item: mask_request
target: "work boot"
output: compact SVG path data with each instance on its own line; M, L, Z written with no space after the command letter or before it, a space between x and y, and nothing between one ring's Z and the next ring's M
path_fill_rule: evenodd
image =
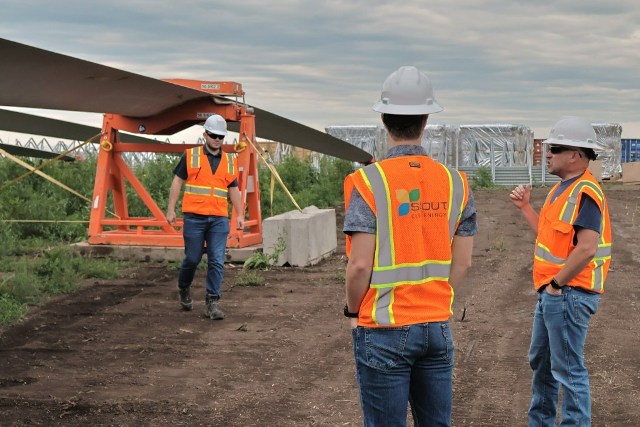
M183 310L189 311L192 310L192 300L190 296L190 287L185 287L187 288L179 288L179 298L180 304Z
M206 308L205 312L205 316L213 320L219 320L224 319L224 313L220 309L218 305L218 299L212 295L208 294L206 295L205 308Z

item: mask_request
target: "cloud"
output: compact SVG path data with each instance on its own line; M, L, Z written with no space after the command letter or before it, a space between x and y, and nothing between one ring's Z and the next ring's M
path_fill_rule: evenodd
M370 0L311 2L291 0L225 2L196 0L178 2L142 0L117 0L100 4L82 1L51 2L10 0L3 3L0 36L6 38L156 78L186 78L206 80L232 80L242 83L249 103L319 129L329 125L378 123L380 117L371 110L386 76L401 65L415 65L427 71L433 81L437 98L446 108L437 118L440 122L465 123L486 121L525 124L544 134L560 115L572 113L584 115L592 120L623 123L623 137L640 137L638 75L640 71L640 10L635 1L555 0L503 0L439 2Z

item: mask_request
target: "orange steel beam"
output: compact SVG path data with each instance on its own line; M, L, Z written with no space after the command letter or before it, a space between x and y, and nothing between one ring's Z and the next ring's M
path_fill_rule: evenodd
M239 173L238 182L241 194L242 210L245 216L245 228L237 231L232 227L236 222L236 214L234 210L231 219L232 228L227 241L227 247L240 248L262 243L262 224L260 206L257 157L250 141L255 144L255 115L243 105L232 102L220 104L208 97L190 102L150 117L136 118L112 114L104 115L89 228L89 244L97 244L182 247L183 243L181 217L172 225L168 224L164 211L156 203L121 156L124 152L170 152L179 153L198 144L185 145L130 143L121 140L127 137L119 131L150 134L171 134L195 124L202 123L210 114L219 114L227 120L240 122L239 141L235 145L223 144L222 151L236 153ZM206 82L187 80L176 80L171 82L193 87L208 93L236 96L244 95L241 86L234 82ZM133 217L129 215L126 181L151 212L152 217ZM110 208L115 215L106 216Z

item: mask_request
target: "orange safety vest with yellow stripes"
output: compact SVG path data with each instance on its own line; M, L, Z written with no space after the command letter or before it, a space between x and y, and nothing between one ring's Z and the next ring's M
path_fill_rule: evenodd
M186 150L187 178L183 197L182 208L183 213L192 213L204 215L228 216L228 187L238 176L236 161L232 153L223 153L217 170L213 173L208 159L203 147L199 146Z
M604 286L611 259L612 234L607 203L603 191L588 169L584 174L567 188L555 200L551 200L555 191L560 184L556 184L550 192L540 212L538 226L538 234L535 247L533 274L534 287L537 291L542 286L549 283L561 269L575 247L574 242L575 231L573 225L577 217L581 199L586 194L594 200L600 209L602 216L598 246L596 254L586 267L575 277L569 281L568 285L581 288L598 293L604 293Z
M465 174L449 168L425 156L404 156L385 160L367 166L347 176L344 183L345 195L345 207L347 209L353 189L357 189L376 217L376 244L372 274L369 288L360 306L358 325L374 327L400 326L435 321L445 321L450 317L454 294L452 287L448 284L452 258L452 241L469 196L468 182ZM350 253L351 236L347 236L347 257Z

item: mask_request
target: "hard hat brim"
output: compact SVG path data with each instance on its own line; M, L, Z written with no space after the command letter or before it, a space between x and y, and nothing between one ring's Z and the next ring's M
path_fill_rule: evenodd
M377 101L373 106L372 109L377 112L389 114L402 115L418 115L438 113L444 110L437 102L433 101L433 104L407 105L402 105L386 104L381 101Z
M543 144L550 144L562 146L568 146L580 148L587 148L596 150L600 148L595 142L583 141L576 141L564 139L559 139L551 138L546 140L542 141Z

